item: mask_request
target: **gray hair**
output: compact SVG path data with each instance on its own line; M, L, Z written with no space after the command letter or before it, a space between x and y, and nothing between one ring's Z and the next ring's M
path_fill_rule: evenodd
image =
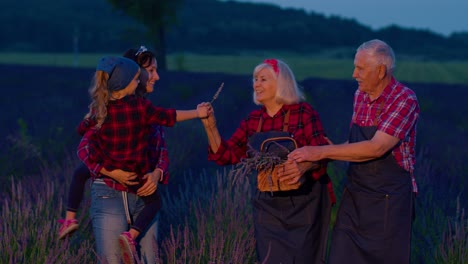
M377 39L373 39L362 44L357 48L357 52L360 51L364 51L373 56L376 57L379 64L384 64L387 69L387 73L392 74L395 68L396 61L393 49L385 42Z
M297 83L294 75L292 71L287 64L280 60L276 59L278 69L278 73L276 74L273 68L269 63L263 62L256 66L253 72L253 76L256 76L260 71L264 69L268 69L273 75L277 81L277 89L275 97L277 103L288 105L298 103L304 101L305 97L303 93L300 89ZM258 105L262 104L256 100L255 91L253 94L253 102Z

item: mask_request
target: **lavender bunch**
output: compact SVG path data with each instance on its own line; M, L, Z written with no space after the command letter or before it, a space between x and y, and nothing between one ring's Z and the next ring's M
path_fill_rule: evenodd
M223 88L224 84L224 81L220 86L217 91L214 95L210 103L211 104L217 99Z
M236 179L250 175L254 170L273 170L274 167L284 162L284 160L275 153L263 152L258 151L253 148L248 144L249 149L247 151L247 157L242 159L238 164L236 164L233 170L233 174Z

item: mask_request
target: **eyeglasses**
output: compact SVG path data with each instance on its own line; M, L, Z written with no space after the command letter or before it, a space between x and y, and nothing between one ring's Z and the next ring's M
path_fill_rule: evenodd
M149 50L144 46L140 46L140 47L136 53L135 52L135 56L138 56L143 53Z

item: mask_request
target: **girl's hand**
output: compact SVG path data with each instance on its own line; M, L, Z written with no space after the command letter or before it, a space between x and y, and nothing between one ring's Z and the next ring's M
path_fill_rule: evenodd
M197 116L202 119L205 118L207 118L213 111L210 103L206 102L204 102L197 105Z
M211 110L207 118L202 118L200 119L205 128L212 128L216 127L216 120L213 109L211 107Z

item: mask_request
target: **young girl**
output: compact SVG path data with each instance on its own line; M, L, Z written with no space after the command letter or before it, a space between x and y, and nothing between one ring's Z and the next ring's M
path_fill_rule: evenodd
M96 121L96 125L85 133L79 149L83 148L84 143L88 149L88 157L79 156L85 164L102 164L102 168L108 171L120 170L126 172L134 172L136 176L116 179L127 186L117 186L114 180L101 174L97 175L94 184L104 184L120 191L135 193L144 183L143 176L150 171L150 167L148 155L148 136L152 125L157 124L165 126L172 126L177 122L197 118L206 118L210 113L211 109L209 103L202 103L198 105L196 110L183 111L158 107L153 106L148 100L134 95L135 90L138 84L139 66L131 60L121 57L105 57L100 60L90 92L92 99L90 106L90 112L86 117ZM123 232L119 237L119 243L124 263L133 263L136 255L136 238L150 223L161 206L161 201L158 192L154 191L152 194L140 197L145 201L145 206L127 232ZM95 224L95 217L93 217L94 232L100 232ZM90 168L93 172L96 168Z
M63 239L71 234L78 229L79 225L76 219L76 215L83 196L84 191L87 180L91 177L91 173L85 164L81 163L75 170L73 174L72 181L69 188L66 214L64 219L58 220L61 225L58 234L58 239ZM153 92L155 82L159 80L159 75L157 72L157 65L154 53L142 46L138 49L129 49L124 53L124 57L131 59L137 63L141 68L139 85L136 90L135 95L144 97L148 94ZM164 129L159 125L153 125L151 135L149 141L149 152L152 174L155 174L156 179L155 186L159 182L167 185L169 176L168 169L169 162L166 145L164 137ZM95 125L94 121L88 118L82 121L77 130L81 137L91 127ZM93 164L89 166L99 169L94 174L102 173L106 173L99 164ZM124 175L131 176L129 173L120 172ZM84 153L86 157L89 154ZM152 187L150 183L148 188ZM144 187L141 192L145 191Z

